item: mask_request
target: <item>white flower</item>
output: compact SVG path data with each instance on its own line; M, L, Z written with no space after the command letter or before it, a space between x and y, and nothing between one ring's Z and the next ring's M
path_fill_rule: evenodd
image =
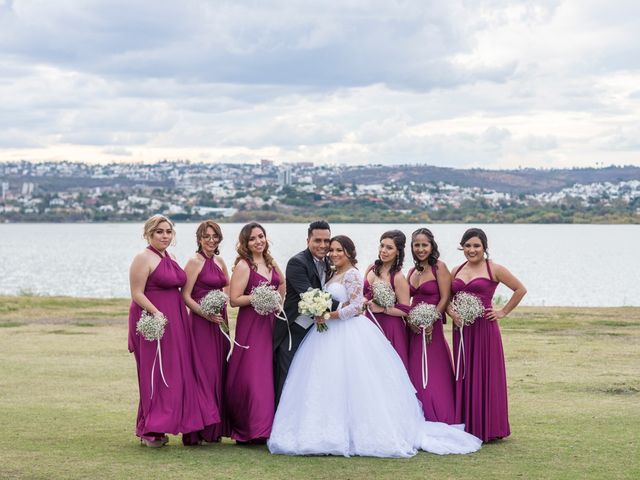
M440 314L434 305L426 303L420 303L412 308L409 313L407 320L409 324L425 329L431 327L436 321L440 319Z
M167 323L167 319L162 313L158 312L155 314L151 314L145 310L143 310L142 314L136 325L136 333L149 341L160 340L164 333L165 327Z
M215 315L219 314L222 310L228 299L227 295L221 290L212 290L207 293L207 295L201 299L199 304L203 312L207 315Z
M473 294L465 292L456 293L451 302L452 307L460 318L464 326L467 326L473 324L477 318L481 317L484 313L485 309L479 297Z
M394 306L396 302L396 298L395 293L392 288L388 283L381 281L375 281L372 286L373 302L379 306L385 308L389 308Z
M274 286L266 283L262 283L258 286L253 288L250 295L251 295L250 300L252 306L259 315L269 315L280 311L281 307L280 301L281 299L279 294L276 290Z
M308 316L312 318L321 316L331 309L332 303L331 295L327 292L316 288L317 289L310 289L306 292L300 295L301 299L298 304L298 309L301 314ZM325 323L317 323L316 327L319 332L327 331L328 327Z

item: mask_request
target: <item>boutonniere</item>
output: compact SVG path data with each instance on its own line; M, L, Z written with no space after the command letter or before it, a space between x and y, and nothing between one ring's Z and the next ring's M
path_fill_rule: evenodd
M333 273L337 272L336 271L336 266L334 264L330 263L329 264L329 270Z

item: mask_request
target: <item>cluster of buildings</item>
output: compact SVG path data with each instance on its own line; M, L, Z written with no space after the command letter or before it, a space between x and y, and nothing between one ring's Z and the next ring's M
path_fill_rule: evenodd
M120 164L98 165L64 162L34 163L24 162L0 163L0 221L101 221L138 220L158 212L185 219L207 217L234 219L241 211L280 212L290 213L329 206L348 205L347 214L359 205L383 205L401 213L410 213L416 209L435 211L479 203L488 208L498 209L513 205L546 206L570 202L586 208L596 205L631 205L640 213L640 180L579 184L558 190L540 193L528 193L490 190L479 186L461 186L440 181L431 183L411 180L395 180L393 175L373 181L363 174L368 166L314 166L311 162L279 165L265 158L257 164L205 164L183 161L148 164Z

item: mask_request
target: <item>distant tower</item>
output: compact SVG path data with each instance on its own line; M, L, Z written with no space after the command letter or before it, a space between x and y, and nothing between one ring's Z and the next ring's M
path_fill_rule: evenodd
M9 182L2 182L1 188L2 192L2 200L5 200L6 196L6 194L9 190Z
M34 183L30 182L24 182L22 185L22 189L21 191L22 195L30 195L33 193L34 189Z
M291 167L287 166L288 167L284 167L278 171L278 184L281 186L290 186L292 183L292 171Z
M273 160L265 159L260 159L261 167L266 168L273 167L274 163Z

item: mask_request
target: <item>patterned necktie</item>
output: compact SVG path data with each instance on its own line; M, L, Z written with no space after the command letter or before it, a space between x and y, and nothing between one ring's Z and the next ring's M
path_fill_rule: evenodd
M318 275L321 281L321 285L324 286L325 280L325 268L324 261L320 260L314 260L315 262L316 269L318 273Z

